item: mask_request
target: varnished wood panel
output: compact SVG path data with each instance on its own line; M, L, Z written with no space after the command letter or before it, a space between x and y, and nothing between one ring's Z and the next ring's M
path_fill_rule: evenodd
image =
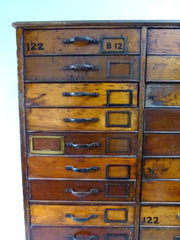
M148 44L147 48L148 54L176 54L180 55L180 44L179 46L180 38L180 29L149 29L148 32Z
M146 226L151 227L151 226L155 227L164 226L178 226L179 228L179 221L178 214L180 211L180 206L142 206L141 209L141 218L140 216L141 222L141 226Z
M65 29L62 30L58 29L55 30L25 30L24 35L24 49L25 55L37 55L60 54L97 54L101 53L101 46L102 38L110 38L114 38L121 38L122 36L127 38L127 53L139 53L140 49L140 29L99 29L97 32L97 29ZM83 41L78 41L74 43L70 44L64 44L63 42L64 40L73 38L81 36L87 37L99 41L95 44L91 43L87 43ZM38 43L42 43L44 45L41 47L39 47ZM116 50L118 54L118 47L122 47L118 45L117 48ZM118 43L118 39L116 41L117 45ZM32 45L33 42L36 45ZM113 46L110 47L113 48Z
M31 178L55 178L86 179L136 179L136 165L137 159L133 158L105 158L107 159L101 158L93 158L75 157L71 158L55 156L47 157L33 157L28 157L28 176Z
M172 109L174 108L168 109L157 109L159 108L154 109L150 108L146 108L144 114L145 122L144 120L145 130L148 131L180 131L180 109Z
M159 179L180 179L180 159L176 159L172 158L173 159L167 158L155 158L153 159L144 159L143 174L143 178L148 179L148 178Z
M147 70L146 81L150 82L151 81L158 81L163 82L180 81L180 67L179 69L180 61L180 56L157 56L148 56L147 59Z
M118 131L122 130L129 131L136 131L138 127L138 109L129 108L125 109L121 108L115 108L117 109L109 108L104 109L100 108L96 109L91 108L85 109L78 108L74 109L44 108L33 108L29 109L26 109L26 115L27 129L31 131L96 131ZM81 122L70 122L65 120L67 119L90 119L89 121ZM91 119L96 119L96 121L91 121Z
M142 196L141 200L144 202L180 202L180 181L170 181L164 180L162 181L143 181L142 184Z
M147 156L179 156L180 154L180 147L179 149L180 143L180 134L145 134L144 139L144 155Z
M139 57L135 56L87 56L50 56L46 57L25 57L25 80L39 82L45 81L46 82L73 82L86 81L90 82L99 81L105 81L105 82L114 80L131 81L139 81ZM67 69L74 65L78 69ZM78 65L84 65L81 67ZM87 65L90 65L89 69ZM90 69L92 65L93 69ZM85 68L83 71L83 67Z
M137 105L138 89L138 85L134 83L73 83L63 83L59 84L51 83L35 83L37 84L29 83L31 84L26 83L26 107L70 107L91 106L96 107L109 106L136 107Z
M73 226L88 226L132 226L134 222L134 206L117 206L109 205L105 206L101 205L102 206L96 205L91 206L83 205L48 205L34 204L30 206L31 212L31 224L35 225L64 226L70 225ZM70 214L77 219L82 218L86 219L95 214L95 218L91 217L89 220L83 222L79 222L68 217L65 216L68 214Z
M174 228L167 228L141 228L140 236L140 240L171 240L178 240L180 237L180 229Z
M169 107L180 106L180 85L178 84L173 83L169 84L162 83L160 84L151 83L146 85L146 93L145 106L148 107Z

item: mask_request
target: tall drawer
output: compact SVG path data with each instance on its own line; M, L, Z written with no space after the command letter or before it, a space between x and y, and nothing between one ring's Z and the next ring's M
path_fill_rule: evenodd
M113 239L122 240L133 240L133 229L131 228L113 228L107 227L109 228L101 227L97 227L99 228L93 227L70 227L66 228L62 227L52 227L54 228L48 227L37 227L35 226L31 228L31 232L32 240L41 240L39 239L48 240L58 240L67 239L72 240L76 239L78 240L82 239L97 240L105 240L103 239L110 240L115 240Z
M151 239L158 240L179 240L180 238L180 229L174 228L146 228L142 228L140 234L140 240L153 240Z
M28 145L29 154L40 155L91 155L89 156L96 155L112 155L137 156L137 139L138 135L134 133L101 133L76 133L60 132L58 133L49 133L48 135L44 133L32 133L34 134L29 133L27 141Z
M180 206L142 206L141 209L141 213L140 222L141 226L151 227L166 226L178 226L179 228L180 220Z
M46 157L44 156L40 157L36 156L28 157L28 174L29 178L59 178L82 179L120 179L118 180L127 179L136 179L136 165L137 159L133 158L105 158L107 159L101 158L95 158L73 157L73 158L54 156Z
M84 201L82 202L89 201L135 201L135 181L106 181L82 180L84 181L76 180L30 180L30 200L41 200L54 201L56 200L69 202L67 201Z
M141 200L144 202L180 202L180 181L176 181L170 180L172 181L165 180L161 180L163 181L143 181L142 184L142 193Z
M71 29L34 30L24 30L24 51L25 55L36 55L65 54L92 54L115 53L119 54L126 53L140 53L140 29L98 29L94 28L90 29L75 29L71 28Z
M125 109L119 108L114 109L112 108L97 108L99 109L89 108L84 109L78 108L74 109L44 108L27 108L26 111L26 115L27 129L30 131L96 131L118 131L122 130L129 131L138 131L138 109L130 108Z
M119 56L121 57L113 56L57 56L52 56L42 57L25 57L25 69L24 73L25 81L44 82L70 82L89 81L87 82L100 81L122 80L125 81L139 81L139 56Z
M31 216L31 223L32 225L67 226L83 226L99 226L133 226L134 222L134 206L114 206L110 205L106 206L100 205L87 206L83 205L84 206L74 205L51 205L31 204L30 208Z
M96 107L111 106L118 107L116 106L127 107L137 107L138 85L134 83L72 83L56 83L26 83L25 87L26 89L26 106L29 107L76 107L87 106Z
M180 49L179 45L180 39L180 29L176 28L178 29L149 29L148 32L148 43L147 50L148 54L175 54L180 55Z

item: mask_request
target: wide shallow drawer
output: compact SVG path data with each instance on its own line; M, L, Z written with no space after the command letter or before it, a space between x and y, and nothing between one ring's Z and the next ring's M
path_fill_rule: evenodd
M164 83L158 84L153 83L151 84L147 84L146 87L146 95L145 106L148 107L173 107L180 106L180 84L176 84L174 83L168 84Z
M38 227L35 226L31 228L31 239L34 240L42 240L40 239L47 240L63 240L61 239L75 240L73 239L80 240L84 239L91 240L133 240L133 229L131 228L119 228L107 227L109 228L102 227L104 228L98 227L99 228L93 227L90 228L88 227Z
M76 180L30 180L30 200L40 200L54 201L56 200L69 202L68 201L108 201L134 201L135 197L135 181L105 181L83 180L84 181Z
M31 178L55 178L88 179L120 179L118 180L127 179L136 179L136 165L137 159L133 158L81 158L74 157L72 158L55 156L47 157L44 156L40 157L34 156L28 158L28 176Z
M25 57L25 67L24 69L25 81L43 82L65 82L92 81L109 81L113 80L132 81L139 81L139 56L119 56L121 57L113 56L62 56L64 57L56 56L49 56L47 57Z
M48 135L44 133L32 133L34 134L29 133L27 141L28 145L29 153L39 155L98 155L112 155L137 156L137 134L133 133L127 134L129 133L83 133L85 132L79 133L71 133L61 132L59 133L49 133Z
M97 108L99 109L89 108L84 109L80 108L73 109L67 108L69 109L49 108L26 108L26 113L27 129L31 131L118 131L122 130L129 131L137 131L138 127L138 109L130 108L125 109L121 108L115 108L117 109L109 108Z
M149 227L154 226L158 227L159 226L180 226L180 206L142 206L141 209L141 215L140 222L141 226L147 226Z
M168 109L157 109L159 108L154 109L150 108L146 108L144 112L144 119L145 119L144 123L145 127L145 131L180 131L180 109L172 109L174 108Z
M82 29L74 29L70 29L36 30L24 30L24 51L25 55L36 55L65 54L102 54L106 53L110 54L115 53L119 54L130 53L140 53L140 30L138 29Z
M91 206L81 205L82 206L76 205L51 205L31 204L30 208L31 218L31 225L38 225L61 226L65 226L69 225L78 226L93 226L133 226L134 222L134 206L113 206L115 205L101 206L96 205Z
M180 229L174 228L141 228L140 233L140 240L172 240L180 240Z
M157 56L148 56L147 59L147 70L146 81L162 82L175 81L180 81L180 56Z
M148 32L148 43L147 50L148 54L175 54L180 55L180 49L179 45L180 39L180 29L149 29Z
M180 159L168 158L157 158L153 159L144 159L143 174L143 178L146 179L150 178L151 179L180 179Z
M144 139L144 155L147 156L179 156L180 154L180 134L175 134L169 133L167 134L145 134Z
M161 180L163 181L142 181L142 189L141 200L144 202L180 202L180 181L176 181L170 180L171 181L165 180Z
M107 106L111 106L118 107L116 106L127 107L137 107L138 85L134 83L110 83L64 83L59 84L51 83L25 83L26 95L26 106L29 107L72 107L77 106L81 107L85 106L96 107Z

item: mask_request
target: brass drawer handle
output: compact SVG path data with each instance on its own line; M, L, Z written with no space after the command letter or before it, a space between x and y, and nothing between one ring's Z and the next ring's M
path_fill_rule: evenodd
M79 148L77 149L86 148L95 148L100 146L100 143L96 142L96 143L85 144L81 144L69 143L65 143L65 146L68 147Z
M100 168L99 167L93 166L94 167L84 168L76 168L72 166L66 166L66 170L71 171L72 171L80 173L86 173L92 171L96 171Z
M99 96L99 93L96 93L92 92L94 93L82 92L64 92L63 95L64 96L70 97L68 96L82 97L86 96L95 97Z
M97 122L100 120L97 118L92 118L88 119L84 118L79 118L75 119L69 118L64 118L64 122L73 122L80 123L93 122Z
M64 39L63 42L65 44L69 44L76 43L81 42L79 43L94 44L98 44L99 42L99 40L95 39L85 36L79 36L72 38L68 39Z
M79 222L85 222L93 218L97 218L97 215L93 214L86 218L78 218L74 217L74 215L68 213L64 216L68 218L72 218L74 221Z
M82 71L86 71L90 70L95 71L93 70L98 70L99 68L100 67L89 64L76 64L74 65L68 65L63 67L63 70L67 70Z
M67 193L70 193L77 197L86 197L90 195L95 193L99 193L99 189L91 189L87 192L77 192L70 188L69 188L65 189L66 194Z
M82 237L84 236L77 238L79 237L73 236L75 235L70 235L66 237L68 238L66 239L73 240L97 240L100 238L96 235L92 235L88 238Z

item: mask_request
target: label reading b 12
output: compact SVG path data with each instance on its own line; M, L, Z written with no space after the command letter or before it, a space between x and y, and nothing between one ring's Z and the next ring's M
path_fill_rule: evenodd
M106 53L126 53L127 51L126 47L127 45L127 41L126 37L121 37L119 38L102 38L101 41L101 52Z

